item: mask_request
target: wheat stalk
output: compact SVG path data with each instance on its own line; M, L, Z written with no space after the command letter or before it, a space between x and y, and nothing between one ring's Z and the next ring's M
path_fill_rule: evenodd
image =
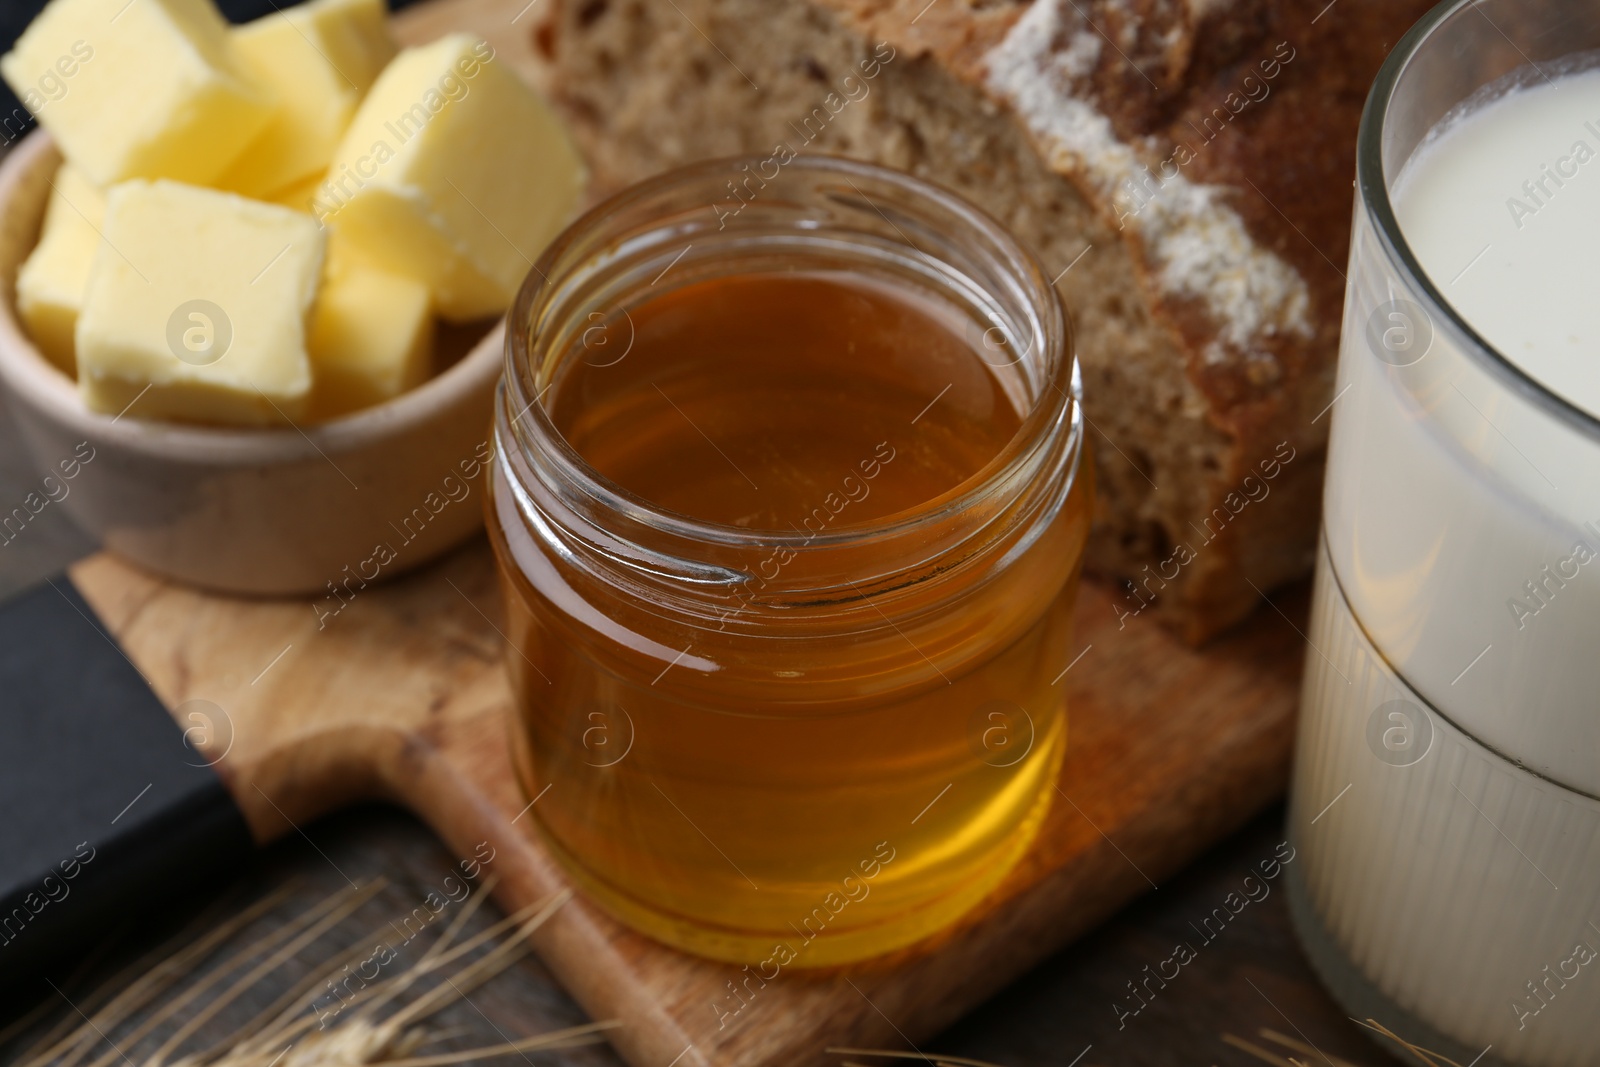
M330 1025L304 1008L309 995L367 952L370 941L361 941L300 981L223 1040L202 1051L179 1056L180 1050L210 1021L374 897L386 883L381 879L330 895L279 928L236 951L187 988L177 989L232 937L287 898L288 888L262 899L201 936L174 938L153 958L140 959L136 978L125 971L114 978L121 992L95 991L86 1002L93 1014L78 1013L79 1025L57 1025L23 1055L18 1067L75 1067L102 1041L112 1047L88 1067L358 1067L444 1067L468 1060L575 1047L600 1042L617 1021L590 1023L504 1043L454 1052L423 1054L424 1047L454 1034L430 1030L424 1022L451 1002L461 999L531 951L527 938L572 898L570 889L524 908L464 940L460 934L495 884L488 879L414 963L343 1000ZM136 1061L123 1053L190 1008L194 1008L153 1053ZM116 1043L107 1036L164 994L173 994ZM401 999L427 977L438 981L406 1003Z

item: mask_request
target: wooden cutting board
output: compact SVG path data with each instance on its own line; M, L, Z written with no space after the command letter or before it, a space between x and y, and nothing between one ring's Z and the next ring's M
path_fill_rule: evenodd
M1077 647L1085 650L1065 674L1072 737L1055 804L1032 852L979 909L932 941L885 959L830 972L787 970L724 1023L732 968L679 954L624 929L579 896L534 936L540 955L593 1018L622 1020L612 1042L635 1067L816 1065L830 1046L903 1047L926 1038L1185 864L1282 793L1287 773L1303 644L1287 618L1270 609L1202 654L1186 648L1145 617L1118 625L1111 590L1088 581L1077 608ZM71 578L184 728L206 724L218 767L260 842L299 832L319 815L359 799L387 798L416 812L462 860L493 852L502 905L511 910L564 888L565 879L520 817L528 803L513 780L505 738L510 697L501 662L500 610L488 548L481 540L410 577L365 591L323 627L308 602L229 599L171 585L102 554L75 566ZM398 15L397 33L414 44L458 28L479 33L530 82L543 77L528 41L534 14L525 0L434 0ZM1284 609L1303 618L1299 596Z
M1087 581L1076 612L1077 658L1065 674L1072 737L1055 804L1033 850L986 902L953 929L892 957L826 973L786 970L719 1027L736 969L679 954L624 929L579 896L535 935L535 948L576 999L596 1018L622 1020L613 1042L634 1067L817 1064L829 1046L898 1047L923 1041L1045 957L1164 879L1280 794L1286 779L1303 642L1287 618L1265 607L1244 627L1198 654L1145 618L1118 623L1110 589ZM260 842L299 832L319 815L359 799L390 798L425 819L462 860L493 852L502 905L514 909L562 889L566 881L519 815L529 805L513 778L506 741L510 696L501 661L500 609L490 553L481 539L409 577L365 590L322 627L309 602L230 599L166 583L104 554L73 567L70 577L184 728L206 724L218 768ZM1293 597L1288 616L1304 614Z

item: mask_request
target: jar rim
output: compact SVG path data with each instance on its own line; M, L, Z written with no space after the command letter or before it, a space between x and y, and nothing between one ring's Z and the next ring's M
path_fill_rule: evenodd
M800 154L782 166L785 173L808 173L889 185L955 216L976 235L1003 251L1040 320L1046 365L1038 392L1013 435L992 459L955 488L914 507L870 520L819 532L751 529L700 519L661 506L611 481L590 465L557 428L544 407L536 376L533 328L543 301L552 295L552 278L572 249L611 218L670 189L737 174L769 157L750 155L722 157L693 163L656 175L609 196L586 211L549 244L525 278L509 313L505 344L504 402L498 420L509 420L511 432L526 454L536 449L566 483L576 487L595 504L660 533L736 549L827 548L895 537L973 508L1000 484L1024 475L1046 455L1055 435L1064 428L1071 461L1070 477L1075 480L1082 462L1084 428L1081 407L1081 374L1075 351L1070 318L1037 256L993 216L961 197L935 184L900 171L839 156Z
M1442 0L1402 36L1381 66L1365 104L1358 129L1356 161L1358 200L1374 223L1374 231L1391 266L1423 301L1425 312L1454 333L1461 349L1508 389L1591 440L1600 440L1600 419L1539 381L1486 340L1466 319L1429 276L1405 236L1393 206L1386 167L1384 138L1400 82L1419 53L1452 17L1481 0ZM1537 70L1539 65L1530 59L1527 64ZM1405 166L1401 160L1395 175Z

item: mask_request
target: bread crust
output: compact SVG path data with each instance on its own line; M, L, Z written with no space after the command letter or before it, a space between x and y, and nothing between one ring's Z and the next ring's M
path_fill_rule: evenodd
M860 100L853 97L805 149L858 156L916 172L979 202L1034 245L1057 281L1075 320L1101 491L1088 568L1122 582L1124 626L1157 618L1197 643L1248 614L1272 588L1309 572L1318 519L1322 463L1347 259L1355 133L1368 86L1393 42L1432 5L1428 0L1340 0L1320 12L1285 0L796 0L678 0L666 7L637 0L555 0L535 32L535 46L552 65L551 85L604 185L624 184L681 161L793 143L812 99L845 92L847 75L864 82L862 63L892 52Z

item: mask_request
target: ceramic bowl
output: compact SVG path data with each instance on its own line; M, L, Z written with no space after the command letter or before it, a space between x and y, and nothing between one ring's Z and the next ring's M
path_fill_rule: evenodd
M482 478L494 390L502 365L503 326L495 326L444 372L398 398L345 417L314 425L259 429L184 425L141 420L136 409L116 417L88 410L73 382L39 352L20 325L14 303L16 273L35 243L59 155L47 135L35 131L0 161L0 373L13 417L40 473L37 491L0 503L0 552L45 507L60 507L105 547L152 572L189 584L231 593L266 595L327 593L392 576L428 561L475 532L482 522Z

